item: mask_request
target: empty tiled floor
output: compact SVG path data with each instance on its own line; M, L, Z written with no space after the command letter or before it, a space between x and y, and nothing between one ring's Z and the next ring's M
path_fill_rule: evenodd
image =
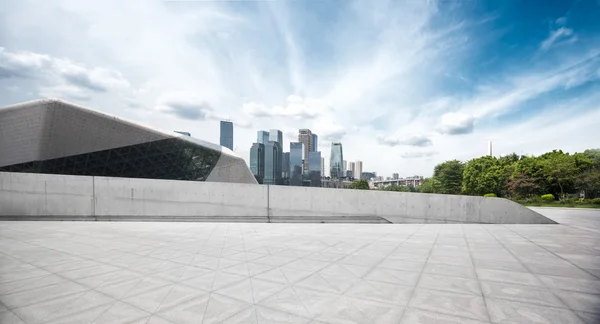
M0 323L133 323L137 324L200 323L586 323L599 323L600 316L600 211L540 210L563 224L559 225L444 225L285 224L49 222L0 222Z

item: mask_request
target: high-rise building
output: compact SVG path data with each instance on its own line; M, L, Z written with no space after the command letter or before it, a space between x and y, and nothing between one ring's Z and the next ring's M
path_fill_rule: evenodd
M282 181L283 159L283 140L282 131L275 129L270 129L269 134L269 141L277 142L278 146L278 155L276 168L277 168L276 172L279 174L278 179L276 184L283 184Z
M311 182L311 187L321 187L321 152L320 151L316 152L309 152L308 155L308 178Z
M356 161L354 176L356 178L362 178L363 166L363 162L361 161Z
M399 174L397 173L393 173L392 178L392 179L397 180L395 179L399 179Z
M303 174L304 144L300 142L290 142L290 185L295 186L302 186Z
M378 179L376 172L362 172L360 176L360 179L370 180L373 179Z
M233 123L229 121L221 121L220 124L220 145L228 148L233 151Z
M324 177L325 175L325 158L323 157L321 157L321 176Z
M356 170L355 165L356 167L355 162L349 162L348 165L348 171L351 171L352 177L353 178L355 174Z
M349 169L348 168L347 161L345 160L343 160L343 170L345 175L345 171Z
M250 150L250 169L259 183L262 184L264 180L265 164L265 145L260 143L253 143L253 144Z
M269 140L269 132L260 130L262 131L260 131L257 132L257 143L263 144L264 145L268 144Z
M264 172L264 177L263 184L281 184L281 168L279 168L280 162L280 148L277 142L270 141L265 145Z
M310 129L299 129L298 140L298 142L300 142L304 144L304 156L307 157L309 152L313 151L313 138L312 133ZM308 171L308 159L306 159L303 165L303 169L304 171Z
M290 153L288 152L283 152L283 168L282 172L284 180L285 179L289 179L290 177Z
M315 152L319 151L318 146L318 135L313 133L312 136L312 151Z
M342 144L338 142L335 142L331 144L330 166L329 164L330 172L330 178L334 179L344 178L343 161L343 155Z

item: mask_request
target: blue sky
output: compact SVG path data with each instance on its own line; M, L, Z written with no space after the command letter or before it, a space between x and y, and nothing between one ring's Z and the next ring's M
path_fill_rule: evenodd
M327 159L331 141L342 141L347 161L363 160L365 171L376 171L381 175L431 175L434 165L448 159L466 160L486 154L488 141L493 141L495 154L539 154L556 148L572 152L600 146L600 23L600 1L578 1L417 1L208 1L98 1L56 0L52 1L4 0L0 10L0 105L47 97L56 97L167 130L185 130L202 139L218 143L218 120L228 118L235 122L234 148L246 160L257 130L279 128L284 132L284 142L295 141L298 128L309 128L320 135L321 150Z

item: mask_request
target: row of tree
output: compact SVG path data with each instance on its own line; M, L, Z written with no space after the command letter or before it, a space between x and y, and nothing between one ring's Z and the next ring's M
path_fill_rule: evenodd
M581 153L570 154L557 150L537 156L520 156L514 153L506 156L499 157L485 156L473 159L464 163L458 160L451 160L435 165L433 177L424 180L423 184L419 188L420 192L431 193L478 195L494 194L500 197L525 198L549 193L560 199L568 194L577 193L584 191L587 198L600 197L600 149L589 149Z

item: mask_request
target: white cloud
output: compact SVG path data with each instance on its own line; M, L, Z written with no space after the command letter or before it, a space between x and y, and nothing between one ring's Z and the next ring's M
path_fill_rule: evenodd
M430 138L426 136L421 135L411 136L403 138L399 138L390 136L386 136L378 135L377 138L378 143L383 145L392 146L392 147L401 145L422 147L431 146L432 142Z
M295 95L291 95L287 97L285 106L279 106L267 107L266 105L253 102L245 103L242 106L242 110L247 114L254 117L287 117L297 119L314 119L332 109L324 100L306 99Z
M467 114L459 112L452 112L442 115L439 123L436 128L442 134L452 135L456 135L467 134L473 132L474 122L474 118Z
M547 50L554 44L561 39L563 39L567 38L573 34L573 30L565 27L561 27L557 29L550 32L549 36L540 44L540 48L543 50Z
M403 158L408 159L414 159L429 158L438 154L438 152L436 151L409 151L405 152L403 152L399 155Z

